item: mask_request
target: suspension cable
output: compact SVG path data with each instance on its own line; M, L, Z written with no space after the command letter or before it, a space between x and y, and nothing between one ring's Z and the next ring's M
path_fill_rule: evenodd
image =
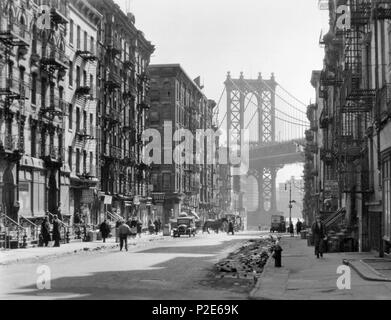
M282 84L278 84L279 87L292 98L297 101L297 102L301 104L305 107L307 107L307 105L303 102L297 98L283 87L280 85Z
M284 115L293 120L299 121L305 123L306 121L292 116L281 110L276 107L274 107L274 109ZM251 88L260 99L261 97L259 95L251 85L250 85L244 80L247 85ZM237 87L235 83L231 80L231 81L236 88L243 94L243 92ZM251 101L254 105L258 107L255 103Z
M275 110L292 119L295 120L302 122L304 123L299 124L301 123L298 123L294 122L277 117L279 116L274 115L275 118L281 120L281 121L285 121L289 123L294 124L300 125L304 127L308 127L308 124L303 120L293 117L286 113L282 111L277 108L275 108ZM232 84L237 88L237 90L243 94L243 93L237 85L231 80ZM254 105L258 107L258 105L254 103L254 102L250 100L250 102ZM255 89L250 86L250 88ZM245 82L247 83L246 80ZM256 94L258 95L257 92Z

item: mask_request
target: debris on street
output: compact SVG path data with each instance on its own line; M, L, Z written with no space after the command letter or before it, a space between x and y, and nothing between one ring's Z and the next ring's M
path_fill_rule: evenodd
M227 277L246 278L255 277L261 273L269 257L271 249L277 239L268 236L260 239L253 239L245 243L238 249L228 255L228 257L220 261L215 265L220 277Z

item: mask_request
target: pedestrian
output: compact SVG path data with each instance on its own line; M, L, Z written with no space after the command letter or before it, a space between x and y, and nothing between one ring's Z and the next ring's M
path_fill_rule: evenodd
M234 235L234 225L232 220L230 220L228 224L228 233L226 234L232 233L230 234Z
M316 258L323 257L324 249L324 242L327 238L326 228L324 224L321 220L320 216L317 216L316 220L313 224L311 228L314 239L315 252Z
M154 223L156 236L157 234L158 236L159 230L160 232L159 227L159 223L157 219L155 219Z
M290 222L289 227L289 231L292 238L294 235L294 227L292 222Z
M203 229L203 233L206 232L209 234L210 234L209 229L209 223L207 220L205 223L204 221Z
M137 221L135 217L134 217L129 221L127 222L129 223L128 226L130 227L131 231L130 235L131 235L132 238L135 238L137 234Z
M60 201L56 209L56 210L55 214L56 213L58 217L58 219L62 221L63 219L61 211L61 203Z
M125 246L125 250L128 251L128 247L127 238L129 234L130 236L130 230L129 226L124 222L126 221L121 221L121 224L118 229L120 244L120 251L122 251L124 244Z
M108 224L106 219L105 219L100 226L100 231L102 236L103 242L104 244L106 241L106 239L110 233L110 228L109 224Z
M139 220L138 218L136 227L137 229L137 233L140 239L141 237L142 229L143 225L140 219Z
M297 235L299 235L302 229L302 223L299 218L296 224L296 227Z
M162 229L162 223L159 217L158 220L158 231L159 233Z
M50 240L51 240L50 231L50 224L47 216L45 216L43 221L41 225L41 230L42 242L45 247L47 247Z
M60 222L56 214L53 217L53 233L54 247L60 247L60 242L61 238L60 231Z

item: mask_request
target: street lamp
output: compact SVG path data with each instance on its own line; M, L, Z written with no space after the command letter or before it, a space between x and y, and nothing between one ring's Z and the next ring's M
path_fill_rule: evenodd
M292 187L292 178L289 182L289 207L288 205L289 209L289 228L290 228L292 221L292 206L293 208L292 204L297 202L294 200L292 200L292 193L291 195Z

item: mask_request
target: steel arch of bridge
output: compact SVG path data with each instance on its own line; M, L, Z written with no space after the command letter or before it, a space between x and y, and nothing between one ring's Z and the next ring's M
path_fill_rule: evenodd
M262 145L275 142L275 92L277 84L272 73L270 80L263 80L260 74L257 79L245 79L242 72L238 79L232 79L230 73L228 73L225 84L227 95L227 141L229 148L233 145L238 145L241 147L242 130L245 129L244 116L246 106L245 101L248 94L255 95L257 99L258 127L258 144ZM278 169L273 166L251 168L249 175L253 175L258 180L258 209L261 216L266 216L277 209L276 198L276 174ZM234 176L233 191L239 195L239 209L243 209L243 196L240 184L240 176Z

